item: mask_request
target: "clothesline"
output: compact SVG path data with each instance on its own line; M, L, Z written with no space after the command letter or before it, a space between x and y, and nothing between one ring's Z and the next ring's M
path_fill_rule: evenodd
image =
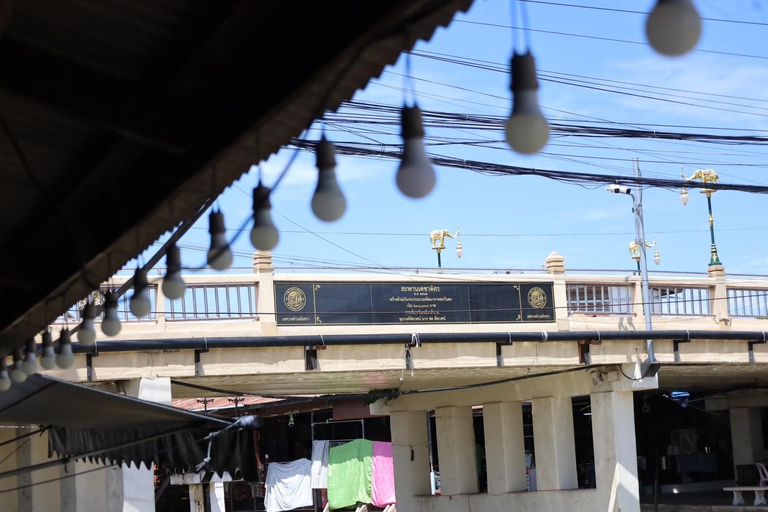
M265 506L268 512L279 512L313 505L312 489L327 489L328 501L331 510L364 504L371 504L382 509L396 502L392 450L392 443L360 439L330 448L330 441L313 441L312 460L302 459L290 462L269 464L267 472Z

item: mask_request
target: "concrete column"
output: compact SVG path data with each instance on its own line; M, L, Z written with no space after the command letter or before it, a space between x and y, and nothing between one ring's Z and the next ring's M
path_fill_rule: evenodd
M260 322L263 335L277 335L277 329L275 305L274 283L272 253L268 251L256 251L253 256L253 270L257 277L257 294L256 309Z
M390 416L390 425L393 450L393 461L397 501L401 510L415 510L415 496L431 495L427 417L425 411L404 411L402 412L392 412Z
M632 291L633 289L633 313L635 317L634 322L638 325L645 325L645 309L643 304L642 285L640 277L633 277L631 280L633 286ZM649 300L653 303L654 298L651 290L649 294ZM653 314L653 308L649 304L649 313Z
M29 486L32 482L32 473L28 472L20 474L16 478L16 485L20 488L17 492L17 512L33 512L33 498L32 500L33 488ZM32 465L32 452L30 444L31 438L17 439L15 443L16 451L16 467L20 468ZM19 436L28 432L28 429L16 429L16 435Z
M155 308L156 314L156 320L158 328L161 332L166 330L165 297L162 291L162 282L159 278L153 281L156 286L156 304Z
M0 510L5 511L14 511L17 507L17 498L18 491L9 491L7 490L17 488L17 479L13 478L0 479L0 491L7 491L0 494ZM15 442L11 442L0 447L0 472L10 471L17 468L16 459L12 454L16 447ZM9 428L0 428L0 442L10 441L17 436L17 429Z
M763 442L762 431L762 421L760 413L760 409L752 408L734 408L730 410L730 423L734 465L751 464L763 460L765 447Z
M59 476L83 473L60 481L60 492L56 493L62 512L155 512L154 493L154 471L145 467L110 466L106 468L103 464L78 461L58 469ZM141 378L117 383L127 395L146 400L170 405L171 400L170 378Z
M599 504L595 506L595 510L602 510L628 512L640 512L639 491L634 417L633 394L629 391L591 394L592 428L596 481Z
M5 510L21 512L56 512L60 511L59 492L59 467L55 467L33 472L22 473L13 478L0 479L0 490L13 489L17 490L0 494L0 510ZM48 445L47 433L29 435L36 427L28 428L12 428L0 429L0 442L13 441L0 448L0 458L3 462L0 466L0 472L14 469L27 467L50 460L47 453Z
M443 407L435 410L441 489L442 495L466 494L478 492L478 486L476 470L476 452L473 422L473 414L471 405L460 407Z
M553 251L545 260L546 272L553 276L553 292L554 296L552 299L554 304L565 305L568 303L567 290L565 275L566 270L564 264L564 257ZM569 315L566 307L559 307L555 309L556 325L558 330L563 331L569 330Z
M572 405L570 397L549 397L532 400L532 404L534 439L537 485L537 490L553 490L574 489L578 488L573 423Z
M499 402L483 405L483 413L488 489L488 494L503 494L509 492L526 490L526 475L522 409L522 402Z
M725 270L722 265L708 266L708 274L714 283L710 288L711 306L711 313L721 329L729 329L731 324L731 319L729 311L726 277Z
M60 509L60 494L61 484L59 467L53 467L29 473L29 483L36 484L28 489L31 497L32 510L36 512L54 512ZM37 434L21 441L30 441L25 445L24 450L29 450L29 457L32 464L42 463L50 460L48 456L48 434ZM20 430L20 432L29 432L29 429Z
M206 512L205 503L205 486L209 490L208 497L210 505L210 512L225 512L224 486L223 482L215 482L217 483L199 484L189 484L189 494L190 512Z

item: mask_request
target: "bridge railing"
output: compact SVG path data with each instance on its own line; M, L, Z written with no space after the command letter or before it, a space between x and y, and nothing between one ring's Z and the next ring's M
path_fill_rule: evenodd
M768 288L763 289L732 287L728 287L728 307L730 315L735 317L768 318Z
M698 316L706 316L711 314L710 299L710 289L706 287L662 286L650 286L650 293L651 311L653 315L662 315L685 316L691 315Z
M165 318L170 321L181 320L209 320L253 318L257 316L255 299L256 295L256 286L252 284L201 284L187 286L185 293L180 299L172 300L165 298Z
M633 287L629 285L609 285L597 283L567 283L568 314L594 314L617 315L631 315L633 311Z

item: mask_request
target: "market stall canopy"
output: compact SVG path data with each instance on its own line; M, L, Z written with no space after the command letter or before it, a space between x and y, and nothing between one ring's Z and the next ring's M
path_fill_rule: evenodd
M0 295L6 299L0 312L0 355L6 355L42 329L171 229L190 219L253 165L269 157L329 109L334 110L420 39L429 39L437 27L447 25L458 10L467 10L472 0L344 0L324 2L228 0L212 1L186 0L9 0L0 9L0 241Z
M226 471L233 475L239 470L242 477L247 480L255 479L256 464L252 430L242 428L232 420L178 409L173 407L137 399L40 375L32 375L24 383L16 383L7 391L0 394L0 425L6 426L37 425L49 427L49 455L73 458L85 458L151 467L152 463L181 472L192 472L207 456L208 442L205 438L211 433L229 429L222 434L214 438L208 470L220 473ZM260 427L260 419L255 418L250 427Z

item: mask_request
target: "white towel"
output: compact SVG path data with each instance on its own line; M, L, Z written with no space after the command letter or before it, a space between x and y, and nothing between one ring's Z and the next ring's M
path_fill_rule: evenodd
M313 489L323 489L327 488L328 461L329 451L329 440L323 440L321 441L313 441L311 471L311 485Z
M266 493L264 502L266 510L270 512L285 511L301 507L313 506L313 501L310 474L311 461L305 458L294 461L283 463L269 463L266 480Z

